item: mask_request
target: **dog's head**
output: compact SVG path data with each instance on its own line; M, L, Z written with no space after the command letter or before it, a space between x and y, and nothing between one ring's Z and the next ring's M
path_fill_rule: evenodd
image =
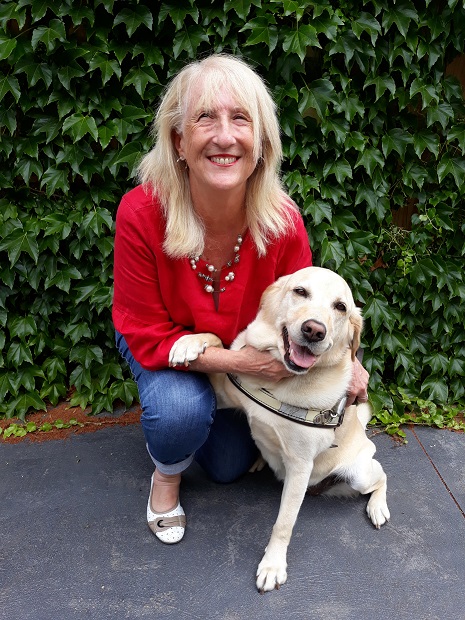
M355 305L351 291L345 280L331 270L317 267L309 267L298 271L289 276L283 276L266 289L262 297L259 313L256 320L249 327L249 343L261 349L266 348L277 349L281 359L289 371L296 373L306 373L314 364L331 366L339 362L350 348L353 359L360 344L360 339L363 323L360 311Z

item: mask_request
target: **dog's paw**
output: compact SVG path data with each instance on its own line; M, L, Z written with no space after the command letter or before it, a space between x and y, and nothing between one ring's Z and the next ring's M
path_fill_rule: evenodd
M258 566L257 573L256 586L260 593L263 593L274 589L278 589L287 581L286 563L271 563L264 557Z
M177 340L172 347L169 356L169 365L172 367L179 365L189 366L189 362L196 360L200 354L204 352L208 345L204 338L200 335L192 334L194 335L184 335Z
M189 363L197 359L209 347L222 347L222 342L216 335L209 333L200 333L198 334L188 334L180 337L174 344L171 349L169 356L169 365L172 367L179 365L189 366Z
M264 458L260 455L253 464L248 471L250 472L248 473L253 473L261 471L267 464Z
M388 508L387 503L383 500L377 500L372 497L368 503L366 510L369 517L374 526L378 529L387 522L390 518L390 512Z

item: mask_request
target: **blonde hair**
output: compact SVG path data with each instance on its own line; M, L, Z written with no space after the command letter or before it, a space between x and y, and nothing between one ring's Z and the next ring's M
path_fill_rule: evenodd
M196 61L184 67L169 84L160 103L152 128L155 141L153 149L142 159L139 168L139 178L160 200L166 220L166 233L163 250L173 258L202 254L204 246L204 227L193 206L190 191L188 171L182 162L178 162L178 154L173 141L174 131L181 135L193 88L201 81L203 89L198 105L210 110L221 90L226 87L233 97L252 119L254 141L253 154L257 166L247 182L246 203L247 224L259 255L265 255L267 243L295 225L289 209L295 207L283 190L279 175L282 153L279 126L276 115L276 107L262 79L243 60L223 54L214 54L200 61Z

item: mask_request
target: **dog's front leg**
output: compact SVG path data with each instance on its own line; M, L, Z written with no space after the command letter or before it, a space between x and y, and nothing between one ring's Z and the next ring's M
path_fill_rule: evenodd
M190 334L182 336L175 342L170 351L169 356L169 366L172 367L179 365L189 366L189 363L196 360L208 347L222 347L222 342L216 335L209 333L200 333L198 334Z
M287 576L287 550L295 523L307 488L311 472L308 463L297 463L302 467L286 471L286 474L279 512L276 522L273 527L272 534L263 558L258 566L256 583L258 590L262 593L279 587L286 582Z

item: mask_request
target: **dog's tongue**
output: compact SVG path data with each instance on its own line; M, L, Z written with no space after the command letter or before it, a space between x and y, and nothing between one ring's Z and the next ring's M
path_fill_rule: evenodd
M316 356L309 351L306 347L303 347L291 341L290 345L289 356L292 362L298 366L304 368L308 369L312 367L316 361Z

